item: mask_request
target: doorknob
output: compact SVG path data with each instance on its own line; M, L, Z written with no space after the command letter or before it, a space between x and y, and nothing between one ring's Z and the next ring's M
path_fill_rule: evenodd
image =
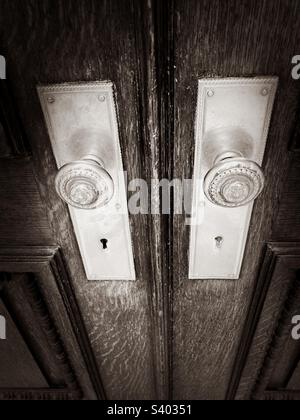
M76 208L89 210L105 206L107 204L111 201L114 193L114 183L112 178L109 173L105 169L101 160L95 156L90 155L84 157L80 160L64 165L57 174L55 182L56 190L61 199L71 206Z
M258 164L250 160L233 153L230 157L225 157L222 155L217 159L214 166L207 174L204 180L204 191L207 198L214 204L225 207L238 207L246 205L253 201L259 196L263 189L265 180L263 172Z
M243 130L239 128L220 128L208 133L204 146L207 158L213 165L204 178L204 192L209 201L217 205L224 207L239 207L244 206L255 200L259 196L263 189L265 181L264 175L260 166L248 157L253 156L253 139Z

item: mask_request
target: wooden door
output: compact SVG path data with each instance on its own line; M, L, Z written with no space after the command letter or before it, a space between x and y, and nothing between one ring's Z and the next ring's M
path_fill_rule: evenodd
M7 320L7 340L0 342L0 397L4 399L32 398L57 399L251 399L297 399L300 394L299 360L300 354L299 342L291 339L292 317L300 312L299 277L300 192L297 183L300 172L298 129L300 82L292 78L292 58L300 52L300 5L298 0L122 0L50 0L17 2L1 0L0 27L0 53L7 60L7 80L0 82L0 272L0 312ZM255 204L240 280L188 280L189 230L182 215L131 215L130 220L137 277L137 282L87 282L67 206L57 196L53 183L57 170L36 89L39 84L103 80L111 80L115 86L123 162L129 180L142 178L150 185L152 179L192 179L194 159L194 127L197 93L197 79L205 77L246 77L276 74L280 80L264 163L267 184L263 193Z

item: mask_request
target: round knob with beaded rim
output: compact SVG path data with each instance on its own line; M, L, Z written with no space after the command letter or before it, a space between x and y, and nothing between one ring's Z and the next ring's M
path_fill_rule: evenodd
M101 161L95 157L89 157L64 165L57 174L55 182L56 190L61 199L71 206L76 208L89 210L105 206L111 201L114 193L114 183L112 178L110 175L104 168Z
M248 204L257 198L263 190L265 181L263 172L258 164L252 161L242 157L232 157L217 162L215 165L207 174L204 181L204 191L207 198L214 204L224 207L240 207Z

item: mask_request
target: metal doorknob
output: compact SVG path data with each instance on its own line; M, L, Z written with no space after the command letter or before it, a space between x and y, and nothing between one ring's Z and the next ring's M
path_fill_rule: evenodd
M240 207L248 204L257 198L263 190L265 181L264 175L259 165L248 159L243 157L238 153L233 153L227 152L217 158L214 166L207 174L204 181L204 189L206 197L214 204L224 207Z
M114 183L112 178L108 172L105 169L101 160L95 156L85 156L80 160L69 163L62 167L57 174L55 182L56 190L61 199L71 206L80 209L86 209L88 210L103 207L111 201L114 193Z

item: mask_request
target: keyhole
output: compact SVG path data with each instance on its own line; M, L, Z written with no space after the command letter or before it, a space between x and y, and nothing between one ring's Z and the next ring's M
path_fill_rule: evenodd
M219 249L223 248L222 247L223 241L224 243L224 238L221 236L219 236L215 238L216 247Z
M106 239L101 239L100 241L103 247L103 251L104 250L108 249L108 240Z

